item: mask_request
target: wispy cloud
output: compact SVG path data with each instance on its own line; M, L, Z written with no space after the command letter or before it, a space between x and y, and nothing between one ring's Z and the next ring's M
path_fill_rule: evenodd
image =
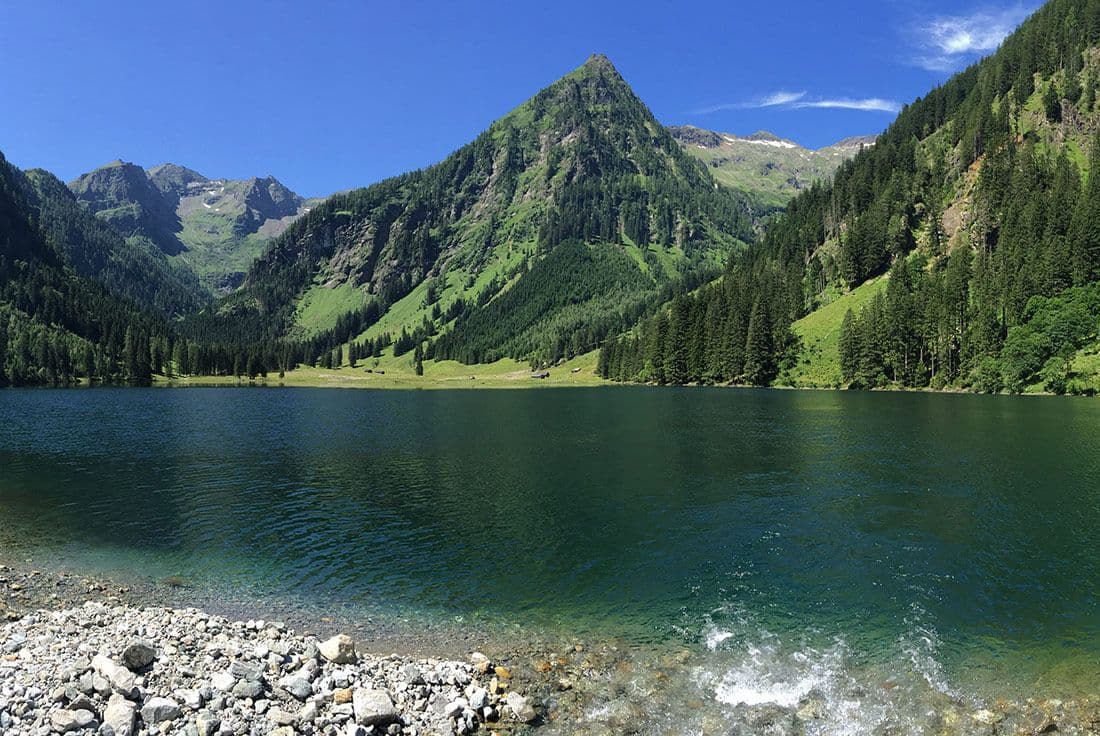
M896 101L879 98L830 98L810 97L806 91L796 92L781 90L748 101L732 103L724 103L695 110L695 114L703 115L726 110L774 108L790 110L815 109L843 109L863 111L889 112L896 113L902 108Z
M915 24L914 28L908 31L918 50L913 61L919 66L931 71L943 72L957 70L978 58L997 49L1002 41L1033 11L1034 7L1018 3L1013 6L990 10L980 10L964 15L940 16Z
M697 109L693 114L708 114L727 110L761 108L789 105L806 97L806 92L794 92L781 90L749 101L732 103L722 103Z
M781 90L766 96L757 103L754 107L765 107L782 106L796 103L806 97L806 92L790 92Z
M814 108L847 109L852 110L896 113L900 111L901 105L896 101L880 98L865 98L861 99L843 98L830 99L799 101L790 106L795 109Z

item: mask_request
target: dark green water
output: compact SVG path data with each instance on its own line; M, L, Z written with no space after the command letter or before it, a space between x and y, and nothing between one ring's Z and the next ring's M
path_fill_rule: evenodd
M689 389L418 392L315 390L105 390L0 391L0 545L32 548L78 564L146 575L180 575L209 586L404 615L604 637L619 636L643 646L687 645L705 653L707 666L695 675L724 703L781 701L874 671L946 693L1018 696L1100 688L1100 401L1070 399Z

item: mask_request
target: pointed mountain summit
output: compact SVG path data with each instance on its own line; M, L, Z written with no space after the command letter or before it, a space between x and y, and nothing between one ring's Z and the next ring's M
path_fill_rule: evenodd
M662 286L716 268L735 247L753 238L754 204L748 196L716 185L704 166L687 155L639 99L606 57L596 55L492 124L485 132L437 165L331 198L293 225L251 269L241 292L219 307L224 324L206 328L247 330L248 337L310 336L343 324L338 340L394 338L398 349L420 342L433 355L475 363L507 356L547 361L592 348L630 313L645 309Z

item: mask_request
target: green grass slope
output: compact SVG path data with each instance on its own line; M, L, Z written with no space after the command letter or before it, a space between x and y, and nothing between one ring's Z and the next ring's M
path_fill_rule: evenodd
M840 387L842 383L839 355L839 339L842 321L850 308L856 315L879 294L885 290L888 278L884 276L867 282L793 323L792 330L801 342L802 348L793 367L783 371L775 381L778 386L827 388Z

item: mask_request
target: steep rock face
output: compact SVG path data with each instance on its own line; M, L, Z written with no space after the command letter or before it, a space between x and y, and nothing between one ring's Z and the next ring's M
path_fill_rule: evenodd
M62 254L79 275L102 285L114 295L130 299L138 304L167 316L179 316L199 310L209 299L194 276L176 264L159 249L139 240L128 240L78 202L66 185L48 172L33 168L20 177L22 192L35 216L40 229Z
M178 261L178 267L200 280L209 293L226 293L240 284L248 267L272 238L283 232L292 221L306 212L311 204L272 177L238 180L209 178L187 167L168 163L145 170L136 165L117 162L80 177L69 185L79 202L129 241L145 241Z
M148 177L159 190L169 197L173 197L177 200L186 195L190 186L194 184L203 184L209 181L206 177L191 169L171 163L167 163L148 169Z
M174 208L141 167L131 163L116 161L80 177L68 185L77 199L124 237L146 236L167 255L178 255L186 249L178 235L183 228Z
M266 177L261 179L253 178L247 181L243 188L243 210L234 221L233 232L240 237L257 232L269 221L279 221L285 218L295 218L301 211L305 200L271 177Z
M642 275L650 290L708 264L719 265L733 248L752 237L755 212L751 198L717 186L704 167L686 154L636 96L606 57L598 56L529 99L438 165L332 198L291 227L251 269L239 299L223 308L235 314L242 307L281 317L280 331L329 326L330 322L309 324L312 304L329 303L341 293L349 310L374 300L384 312L417 289L407 310L413 317L381 320L390 330L415 329L431 319L429 332L450 327L448 318L428 316L420 302L460 313L481 308L501 290L526 278L547 278L537 264L564 242L579 242L623 256L596 257L602 267L629 268ZM563 331L591 328L591 315L578 315ZM642 296L634 290L615 304L620 309ZM592 300L592 293L574 295L578 305ZM546 314L533 322L552 322L556 314ZM545 328L528 324L522 329L540 332Z

